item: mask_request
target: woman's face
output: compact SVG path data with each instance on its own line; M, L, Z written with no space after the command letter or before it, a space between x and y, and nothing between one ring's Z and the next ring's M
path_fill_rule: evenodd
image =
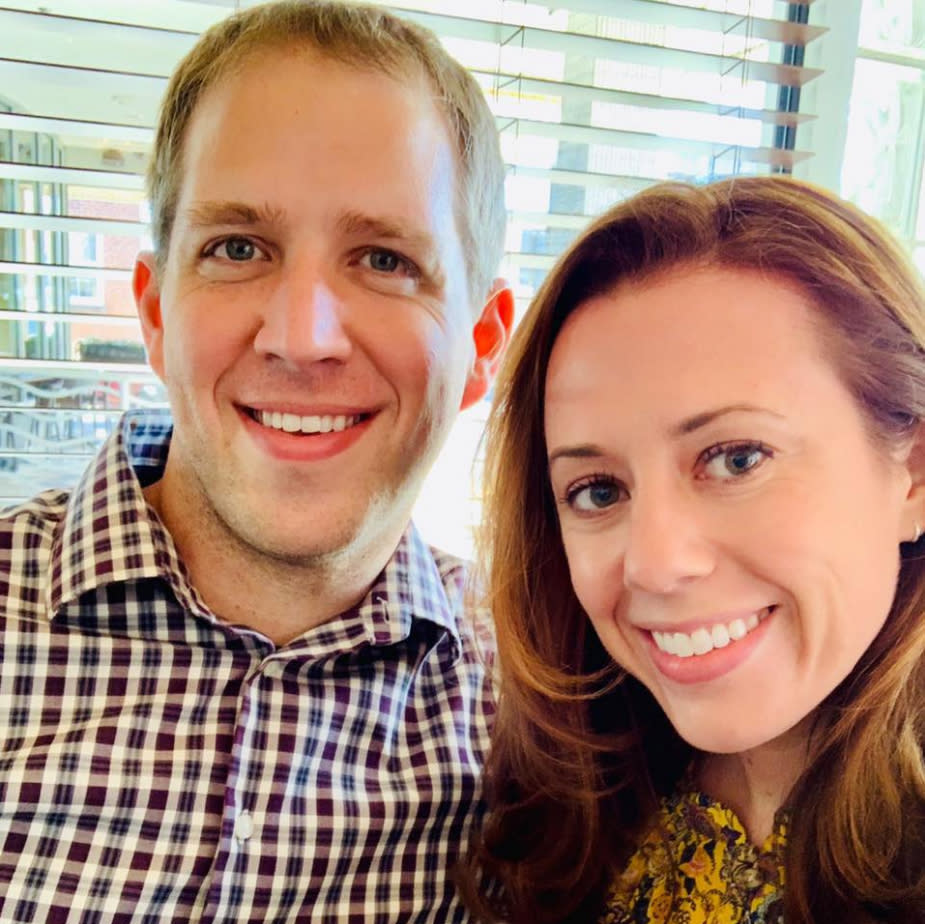
M545 395L545 424L550 476L574 588L610 656L647 686L683 738L706 752L737 753L773 740L800 722L846 677L884 624L895 592L901 541L912 539L918 507L909 465L911 445L890 452L872 442L859 409L822 349L822 331L816 311L796 287L779 278L729 268L686 268L643 284L625 285L579 306L566 322L551 352Z

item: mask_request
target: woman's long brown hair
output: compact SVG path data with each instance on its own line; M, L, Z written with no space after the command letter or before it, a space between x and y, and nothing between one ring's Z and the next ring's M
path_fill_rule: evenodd
M829 356L864 413L874 440L886 446L913 433L925 417L925 292L902 250L877 223L827 192L783 177L735 178L703 187L662 183L621 204L597 220L558 261L517 330L497 386L487 439L484 553L487 592L497 626L501 690L493 748L485 772L490 815L467 856L461 878L479 917L521 924L595 921L607 887L654 816L659 796L671 790L693 757L644 686L617 670L601 646L572 590L548 479L543 401L549 353L565 319L579 304L628 278L640 279L685 265L748 268L796 283L817 309ZM787 801L791 812L785 902L787 924L876 921L925 922L925 562L912 547L904 551L895 603L881 632L852 673L817 711L809 763ZM502 894L490 889L479 896L477 882L501 882Z

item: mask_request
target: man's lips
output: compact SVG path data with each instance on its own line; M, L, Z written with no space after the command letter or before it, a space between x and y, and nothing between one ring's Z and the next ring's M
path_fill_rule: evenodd
M361 412L352 408L339 410L322 406L312 407L310 413L297 413L298 408L282 405L257 407L238 404L237 409L245 429L261 452L284 463L306 463L327 462L339 456L362 440L378 416L378 409Z

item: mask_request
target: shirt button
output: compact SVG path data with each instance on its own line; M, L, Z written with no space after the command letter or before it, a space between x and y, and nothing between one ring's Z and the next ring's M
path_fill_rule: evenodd
M237 818L235 822L234 831L235 837L240 841L246 841L253 835L255 828L255 822L250 812L244 811Z

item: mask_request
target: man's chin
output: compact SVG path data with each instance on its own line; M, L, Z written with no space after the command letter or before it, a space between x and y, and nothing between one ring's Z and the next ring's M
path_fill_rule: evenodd
M271 514L268 510L263 516L257 515L246 523L232 521L224 524L229 539L241 548L250 559L263 559L268 564L291 568L316 568L328 561L332 562L346 556L357 543L358 534L363 528L351 518L343 518L328 527L315 512L300 516L289 511L283 516Z
M334 507L312 503L271 505L263 498L254 498L243 507L216 509L226 541L239 546L251 561L263 560L266 566L316 570L337 564L343 567L353 560L363 568L371 558L387 557L393 552L410 518L397 515L394 498L383 504L372 502Z

